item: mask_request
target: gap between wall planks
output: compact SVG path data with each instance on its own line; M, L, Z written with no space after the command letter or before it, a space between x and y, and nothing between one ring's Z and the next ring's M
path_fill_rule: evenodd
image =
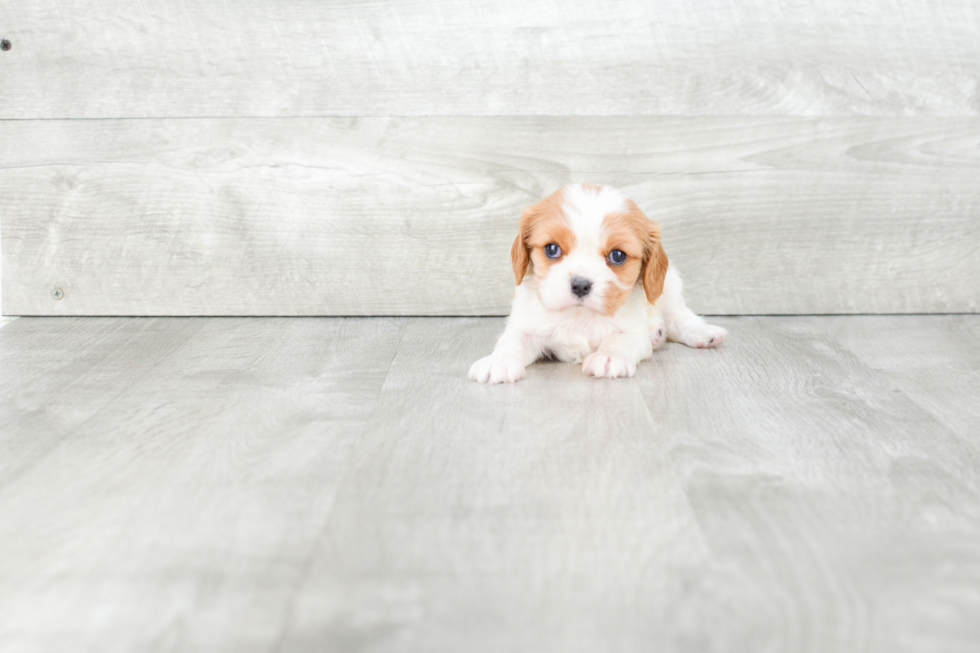
M635 115L980 116L980 10L973 0L948 0L942 3L872 0L857 5L850 0L791 3L738 3L727 0L663 0L656 3L630 0L548 2L505 0L489 3L477 0L373 2L280 0L134 2L128 0L0 0L0 29L13 47L0 55L4 93L0 119L257 116L516 115Z
M0 122L0 142L6 155L0 174L3 209L4 311L24 315L498 315L507 313L513 286L509 252L521 208L570 181L592 181L620 186L662 227L668 255L686 277L689 302L699 313L724 314L977 312L978 306L980 215L980 119L895 118L637 117L185 119ZM61 301L51 298L54 287L65 291Z

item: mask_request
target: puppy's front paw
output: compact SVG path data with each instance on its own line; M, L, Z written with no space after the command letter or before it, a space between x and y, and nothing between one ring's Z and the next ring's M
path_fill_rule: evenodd
M475 362L471 367L468 375L469 379L481 383L495 384L500 383L513 383L525 378L525 368L521 361L514 358L498 356L492 354Z
M602 378L632 377L636 370L635 362L618 353L606 352L599 350L586 357L582 365L583 372L590 376Z
M717 346L723 342L728 334L727 330L721 327L705 323L685 329L681 335L682 342L688 346L694 348L712 348Z

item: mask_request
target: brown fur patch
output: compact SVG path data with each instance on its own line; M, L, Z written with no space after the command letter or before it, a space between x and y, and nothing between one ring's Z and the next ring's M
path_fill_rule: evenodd
M520 285L526 273L530 261L529 257L529 253L524 242L523 234L520 230L512 246L512 263L516 281L516 285Z
M521 283L530 265L532 273L538 276L546 274L551 265L561 259L551 259L544 254L543 247L553 242L561 248L562 256L571 251L575 243L575 235L569 226L561 205L564 198L564 189L560 189L527 209L522 214L518 235L512 247L512 258L517 286Z
M626 289L610 285L609 290L602 302L604 314L613 316L626 299L632 290L632 286Z
M643 264L642 279L647 299L650 304L655 303L662 293L669 262L661 240L661 231L659 225L645 216L635 204L630 201L636 212L646 221L647 234L647 252Z
M634 202L628 199L626 212L608 214L604 221L605 242L602 254L607 257L611 251L618 249L628 254L626 262L618 266L607 263L623 283L628 285L626 289L613 287L603 303L608 314L614 314L626 299L636 282L642 278L648 301L652 304L661 295L667 267L667 259L660 242L660 230L658 225L647 217Z

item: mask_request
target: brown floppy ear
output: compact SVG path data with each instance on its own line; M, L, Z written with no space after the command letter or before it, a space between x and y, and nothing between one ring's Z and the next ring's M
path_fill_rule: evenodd
M527 239L530 235L531 227L537 213L536 209L538 205L534 205L525 209L522 214L519 226L519 232L513 244L511 253L513 268L516 280L516 285L521 285L523 279L527 272L528 268L531 263L530 256L530 251L527 245Z
M655 303L662 293L666 274L668 267L668 258L662 246L659 225L651 222L647 238L647 247L643 264L642 275L643 284L647 299L650 304Z
M523 230L518 233L513 244L511 253L513 268L516 280L516 285L520 286L525 275L530 261L529 253L524 240Z

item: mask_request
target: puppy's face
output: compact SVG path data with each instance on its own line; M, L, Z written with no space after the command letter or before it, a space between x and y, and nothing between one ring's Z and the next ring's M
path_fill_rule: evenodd
M520 230L512 249L513 266L518 286L527 274L534 274L541 302L546 309L557 311L582 305L604 315L613 315L627 298L637 282L643 283L648 302L653 303L661 295L668 262L660 242L660 230L624 193L612 187L573 183L523 211Z

